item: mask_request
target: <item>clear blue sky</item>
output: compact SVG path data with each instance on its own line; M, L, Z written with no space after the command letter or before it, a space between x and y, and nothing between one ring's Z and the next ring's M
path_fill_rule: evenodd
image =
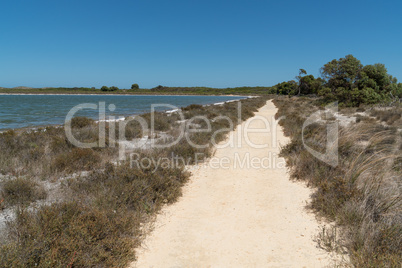
M148 88L159 85L174 86L201 86L222 87L270 85L294 78L302 67L315 76L319 74L319 68L330 60L352 54L365 64L384 63L390 73L402 81L402 1L322 1L283 0L279 1L161 0L116 0L112 1L98 0L53 0L49 1L35 0L2 0L0 4L0 86L6 87L25 86L39 87L62 86L72 87L76 86L97 87L104 85L128 88L133 83L138 83L141 87Z

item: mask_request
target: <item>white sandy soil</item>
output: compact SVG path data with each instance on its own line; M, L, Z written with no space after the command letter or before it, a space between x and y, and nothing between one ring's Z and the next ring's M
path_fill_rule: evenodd
M217 149L214 159L210 160L209 165L194 171L190 181L183 189L183 195L177 203L165 207L157 217L153 230L145 239L141 247L137 251L138 260L131 267L205 268L214 267L324 267L330 263L330 257L326 252L318 248L313 239L318 233L319 225L313 214L306 211L305 206L312 191L300 183L290 181L283 159L277 156L280 150L278 144L283 145L288 142L280 127L273 129L274 117L277 110L272 102L268 101L266 105L260 109L256 116L244 122L233 132L231 137L241 137L241 146L237 141L235 146ZM248 123L250 127L262 129L266 126L259 116L265 118L270 122L269 131L248 134L250 141L259 144L268 144L267 148L256 148L247 143L243 130ZM246 156L255 161L253 165L240 167L239 158L242 162ZM219 168L212 162L224 158L223 167ZM264 167L257 163L258 159L263 160ZM276 141L272 142L273 133L276 133Z

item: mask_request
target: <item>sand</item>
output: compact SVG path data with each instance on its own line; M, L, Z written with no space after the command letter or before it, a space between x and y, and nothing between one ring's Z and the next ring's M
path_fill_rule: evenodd
M272 102L268 101L266 105L259 110L254 117L244 122L233 132L231 137L241 137L242 144L217 149L215 156L209 163L194 171L190 181L183 189L183 196L174 204L165 207L156 219L153 230L144 240L141 248L137 250L137 262L132 263L129 267L167 267L171 268L204 267L324 267L330 263L330 257L326 252L318 248L313 240L319 231L319 224L312 213L308 212L305 208L312 190L301 183L290 181L283 159L278 156L280 149L278 145L285 145L288 141L280 127L273 129L274 117L277 110ZM257 117L264 117L270 122L269 131L248 134L250 141L261 145L268 144L268 148L256 148L247 143L243 130L248 123L251 128L265 128L264 121ZM251 165L241 167L241 163L247 156L255 162ZM226 159L220 168L212 163ZM257 163L258 159L263 160L263 166ZM272 141L273 133L276 140Z

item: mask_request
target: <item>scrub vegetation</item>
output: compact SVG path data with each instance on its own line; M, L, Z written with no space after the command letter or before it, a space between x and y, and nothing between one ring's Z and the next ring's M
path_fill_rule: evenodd
M145 166L130 165L129 161L115 162L118 158L118 146L112 147L107 135L107 146L103 148L76 148L67 139L63 127L50 127L33 130L8 131L0 134L0 201L0 213L9 213L9 218L5 226L0 226L1 239L0 246L0 267L124 267L135 258L133 249L138 246L144 235L143 225L150 222L162 205L174 202L181 194L181 188L190 176L184 165L195 163L195 154L201 154L205 159L213 154L212 135L215 130L225 130L213 138L218 142L222 141L232 126L228 120L211 120L211 132L188 133L193 143L207 146L197 149L190 144L184 138L177 144L164 149L134 149L127 152L151 159L181 157L186 161L170 166L155 165L155 163ZM184 121L175 113L156 113L155 118L155 132L152 137L159 143L168 142L177 137L179 127L183 124L188 124L187 129L205 128L204 120ZM202 115L212 119L218 116L226 116L237 124L237 101L220 105L207 106L191 105L183 109L186 120L195 115ZM82 142L93 142L99 140L99 124L93 120L81 117L73 119L71 123L74 137ZM243 120L253 116L254 112L266 102L266 98L249 98L241 101L242 105L241 114ZM139 131L135 120L126 125L126 139L144 137L145 133ZM142 116L148 123L151 119L151 114L146 114ZM106 132L109 136L111 124L107 123Z
M280 97L274 101L279 109L277 117L286 116L278 123L284 127L285 134L291 137L291 142L283 148L281 154L285 157L293 179L306 181L309 185L315 189L310 206L314 211L330 220L335 222L335 227L324 229L318 240L321 246L327 249L349 254L351 263L354 267L399 267L402 262L402 198L401 194L402 188L401 182L402 176L401 164L402 154L402 106L396 105L387 107L373 106L340 109L340 113L356 118L356 122L341 126L339 132L339 164L335 167L328 165L314 157L308 152L303 144L302 135L302 126L305 121L312 113L323 109L321 105L322 100L302 97L294 97L290 99ZM324 154L326 143L326 125L315 123L304 130L304 140L307 145Z

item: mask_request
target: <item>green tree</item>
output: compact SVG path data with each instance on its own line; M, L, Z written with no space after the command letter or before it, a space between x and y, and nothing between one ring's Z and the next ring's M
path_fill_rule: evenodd
M298 91L297 95L299 96L301 93L301 88L305 86L304 83L303 78L302 80L303 76L301 75L307 75L307 74L306 70L302 69L299 69L299 74L296 78L298 82Z
M109 87L106 86L102 86L101 89L101 91L109 91Z
M338 60L334 59L323 66L320 71L323 79L327 82L327 86L333 90L334 92L338 87L342 87L346 89L351 89L354 87L355 83L359 78L360 73L363 67L360 61L350 54L344 57L346 58L341 58Z
M287 95L293 95L297 94L295 93L297 89L297 82L293 80L290 81L279 83L272 88L276 89L271 91L274 92L274 90L276 94Z
M109 90L112 91L117 91L119 88L115 86L111 86Z
M399 83L396 89L394 94L396 94L394 95L400 98L402 98L402 83Z
M318 92L321 88L324 82L324 80L320 78L316 78L312 75L307 75L307 72L303 69L299 69L299 75L295 77L298 81L297 90L297 95L317 94Z
M369 87L374 88L376 92L379 93L389 92L391 84L397 84L397 79L388 74L384 64L378 64L364 66L361 73L360 78L358 82L359 88L364 89L362 88Z
M158 85L158 86L151 89L153 91L160 91L165 89L168 88L161 85Z
M383 64L376 64L363 66L360 61L351 55L347 55L345 58L335 59L324 65L321 69L322 76L326 83L325 88L319 91L319 95L322 95L327 101L338 100L340 104L348 106L356 106L365 103L369 104L378 102L386 98L386 96L390 90L393 79L387 72L387 70Z
M298 89L299 87L299 95L317 94L320 89L321 89L323 82L324 81L320 78L314 79L316 78L312 75L306 75L300 79Z
M390 89L389 94L392 99L399 98L399 99L402 98L402 83L392 83L389 88Z
M139 89L139 85L135 83L136 84L132 84L131 86L131 90L132 89L134 90Z
M399 100L402 96L402 85L398 83L396 78L388 74L387 70L384 64L376 63L377 64L363 66L359 60L348 54L345 58L335 59L321 67L321 74L324 81L318 91L318 95L323 96L326 102L338 100L340 104L348 106L356 106L362 103L371 104L390 99ZM309 81L300 81L299 85L306 85ZM307 75L301 78L307 80Z

